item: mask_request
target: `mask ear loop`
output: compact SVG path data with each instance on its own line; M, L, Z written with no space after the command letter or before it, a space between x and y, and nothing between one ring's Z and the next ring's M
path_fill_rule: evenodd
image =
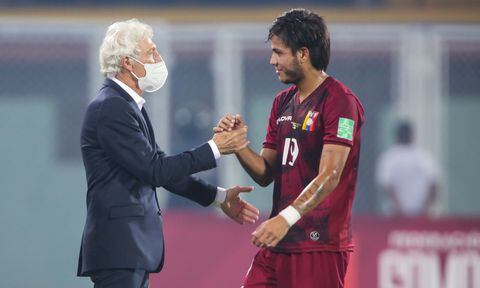
M143 66L144 66L144 63L143 63L135 58L136 57L128 56L127 57L127 58L132 59L139 63ZM138 80L141 78L139 77L132 71L129 72Z

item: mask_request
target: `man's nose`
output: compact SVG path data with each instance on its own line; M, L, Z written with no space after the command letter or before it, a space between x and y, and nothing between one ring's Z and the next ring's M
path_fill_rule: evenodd
M159 51L155 51L155 53L153 55L155 63L157 63L163 61L162 57L161 56L158 52Z
M275 66L277 63L276 58L273 56L271 56L270 60L270 64Z

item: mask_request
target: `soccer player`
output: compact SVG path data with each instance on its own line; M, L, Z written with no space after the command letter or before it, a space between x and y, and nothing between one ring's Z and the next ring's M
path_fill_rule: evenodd
M272 53L270 60L281 82L293 85L275 96L268 123L267 134L259 155L248 147L235 153L247 173L260 185L265 187L274 181L273 206L270 219L262 223L252 234L252 243L262 248L256 255L244 281L244 287L297 287L301 288L320 287L344 287L344 280L350 253L353 249L350 224L351 210L355 192L360 150L360 133L364 120L364 110L359 100L350 89L326 73L330 55L330 39L326 24L320 16L308 10L294 8L276 19L269 31ZM213 130L217 132L242 128L245 124L240 115L226 115Z

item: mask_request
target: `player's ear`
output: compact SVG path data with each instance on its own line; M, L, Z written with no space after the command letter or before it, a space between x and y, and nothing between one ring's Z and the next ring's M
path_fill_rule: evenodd
M298 49L296 55L297 53L297 58L300 64L303 64L307 62L310 57L309 53L309 49L306 47L302 47Z

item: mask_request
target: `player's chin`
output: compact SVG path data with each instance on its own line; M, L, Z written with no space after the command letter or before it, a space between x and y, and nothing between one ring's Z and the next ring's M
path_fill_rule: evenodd
M281 82L285 84L293 84L296 82L290 78L286 76L283 76L283 78L280 74L279 77L278 77Z

